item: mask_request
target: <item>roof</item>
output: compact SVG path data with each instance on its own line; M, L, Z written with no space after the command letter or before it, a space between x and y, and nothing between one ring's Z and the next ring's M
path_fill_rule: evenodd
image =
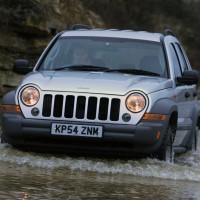
M87 37L85 36L96 37L107 37L120 38L135 39L151 41L160 42L160 38L164 35L160 33L154 33L143 31L124 30L112 29L105 29L107 30L99 29L79 29L77 30L69 30L64 32L61 36L61 37L66 36L80 36Z

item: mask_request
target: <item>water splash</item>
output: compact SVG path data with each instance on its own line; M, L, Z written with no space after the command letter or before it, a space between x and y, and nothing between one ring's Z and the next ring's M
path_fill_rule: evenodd
M195 181L200 182L200 149L195 152L189 152L185 154L175 158L174 164L169 163L147 158L148 159L136 160L109 160L103 159L81 158L76 158L65 156L46 154L42 154L27 152L20 151L13 148L7 144L0 144L0 162L6 162L14 164L32 166L30 167L35 167L51 169L62 168L73 171L75 170L102 173L109 174L122 174L138 176L145 177L150 177L166 179L177 180L184 180ZM200 148L200 140L198 145Z
M7 162L20 165L27 165L32 167L49 168L47 169L63 168L74 171L75 170L94 172L103 173L132 175L144 177L150 177L167 179L176 180L185 180L196 181L200 182L200 157L199 152L189 153L176 160L175 164L172 164L151 159L133 160L114 160L83 158L74 158L66 156L59 156L43 154L39 154L19 151L6 144L0 144L0 162Z

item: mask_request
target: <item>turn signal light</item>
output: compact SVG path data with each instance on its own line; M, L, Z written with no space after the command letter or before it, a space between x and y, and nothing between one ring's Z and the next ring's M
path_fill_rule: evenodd
M2 105L1 108L2 112L21 112L21 110L19 106L20 105Z
M146 115L145 113L142 119L145 120L160 121L165 121L167 117L167 115L157 114L150 114L146 113Z

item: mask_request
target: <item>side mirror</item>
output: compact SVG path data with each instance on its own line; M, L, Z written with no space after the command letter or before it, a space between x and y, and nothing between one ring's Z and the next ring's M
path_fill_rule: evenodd
M15 73L24 75L28 73L33 70L32 66L31 68L28 60L21 59L19 59L15 61L13 66L13 70Z
M198 84L199 80L199 73L197 71L193 70L186 70L185 72L184 70L182 77L177 77L177 79L178 83L188 85Z

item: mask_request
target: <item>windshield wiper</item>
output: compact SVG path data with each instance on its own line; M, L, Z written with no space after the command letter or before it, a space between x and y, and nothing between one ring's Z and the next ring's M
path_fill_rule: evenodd
M126 73L138 75L145 75L156 76L160 76L160 74L148 71L136 69L110 69L107 67L96 66L90 65L74 65L70 66L66 66L58 68L53 69L57 71L67 69L71 70L86 71L96 71L113 72Z
M105 67L98 66L88 65L74 65L70 66L66 66L58 68L53 69L57 71L60 70L67 69L71 70L86 71L102 71L109 70L109 68Z
M160 76L160 74L148 71L136 69L107 69L109 70L105 70L105 72L114 72L127 73L137 75L148 75L152 76L150 75L155 76Z

